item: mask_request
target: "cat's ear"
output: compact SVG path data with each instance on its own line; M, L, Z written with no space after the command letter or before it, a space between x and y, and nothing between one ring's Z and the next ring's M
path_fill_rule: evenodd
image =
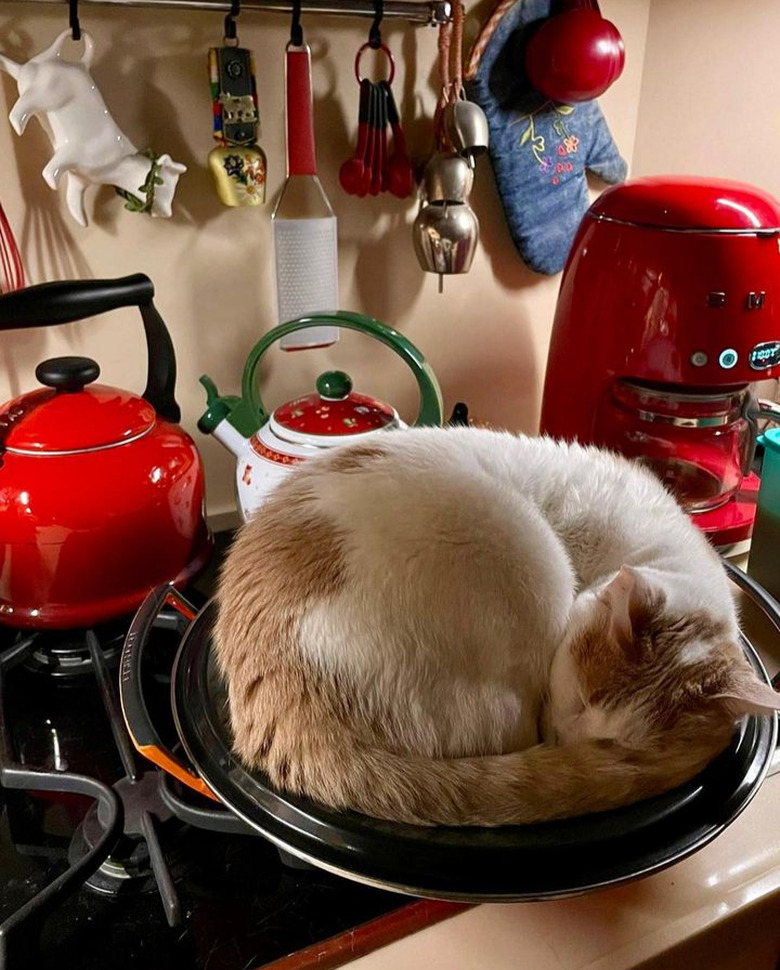
M732 683L724 690L719 690L712 698L724 701L730 712L736 717L749 713L765 714L774 711L780 711L780 693L760 680L746 663L743 669L742 664L733 670L731 679Z
M609 610L608 627L608 638L625 649L635 644L637 633L650 617L660 606L658 596L638 570L624 564L614 578L598 595L598 599Z

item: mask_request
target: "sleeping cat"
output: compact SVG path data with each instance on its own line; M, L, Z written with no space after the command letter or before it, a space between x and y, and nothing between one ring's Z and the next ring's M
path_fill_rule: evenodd
M706 540L651 473L621 457L578 445L476 429L409 429L334 450L298 466L240 531L221 571L215 634L218 662L227 681L235 751L247 766L264 770L275 787L381 818L418 824L487 825L534 822L610 809L671 789L692 777L727 745L742 714L780 709L780 696L755 676L738 644L737 619L724 569Z

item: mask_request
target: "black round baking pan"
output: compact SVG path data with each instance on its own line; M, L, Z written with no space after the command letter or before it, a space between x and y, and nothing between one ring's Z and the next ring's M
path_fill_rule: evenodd
M353 812L336 812L313 801L277 791L262 773L248 771L232 753L225 686L217 669L210 643L217 608L212 601L202 609L184 635L173 672L172 698L177 731L197 772L224 804L264 836L292 854L313 864L362 882L423 897L468 901L521 901L563 897L642 877L675 863L710 842L738 816L757 791L767 771L777 742L776 716L747 715L728 749L691 781L666 794L617 810L540 824L491 828L469 827L426 827L386 822ZM761 678L769 680L753 645L743 638L745 653Z

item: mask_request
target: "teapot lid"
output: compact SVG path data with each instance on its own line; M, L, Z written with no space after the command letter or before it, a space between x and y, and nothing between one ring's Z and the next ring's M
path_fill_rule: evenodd
M129 392L104 385L85 386L99 377L99 368L95 360L79 357L60 357L41 362L36 369L36 376L46 387L15 398L0 409L0 442L10 453L41 454L63 454L90 451L124 443L143 435L155 425L156 412L148 401Z
M334 438L344 436L351 437L398 425L398 415L390 405L370 397L352 391L352 380L346 373L339 371L329 371L320 375L316 382L316 392L296 399L277 408L271 417L271 427L279 437L291 441L303 441L316 437Z

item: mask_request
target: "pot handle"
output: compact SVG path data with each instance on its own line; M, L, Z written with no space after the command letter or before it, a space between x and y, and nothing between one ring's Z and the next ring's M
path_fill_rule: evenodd
M141 684L141 665L151 630L164 606L171 605L190 623L198 611L172 585L164 584L152 590L136 612L125 639L121 656L119 686L121 708L133 745L140 754L189 787L215 801L220 801L203 780L181 762L161 741L151 720L144 699Z
M255 375L261 359L272 344L291 333L311 327L329 326L363 332L383 343L400 356L413 372L420 391L420 405L418 414L414 422L414 426L441 425L443 421L443 403L441 390L432 368L418 348L401 333L375 319L346 311L331 313L312 314L280 324L262 337L250 351L243 372L241 398L212 396L209 401L209 412L217 404L221 418L227 414L230 424L247 438L268 420L268 414L261 398Z
M175 398L176 365L173 345L168 330L153 303L154 287L148 276L140 273L117 279L59 281L35 285L0 296L0 331L58 325L77 321L125 306L139 306L144 326L148 353L147 384L143 395L161 416L173 422L180 421L181 413Z

